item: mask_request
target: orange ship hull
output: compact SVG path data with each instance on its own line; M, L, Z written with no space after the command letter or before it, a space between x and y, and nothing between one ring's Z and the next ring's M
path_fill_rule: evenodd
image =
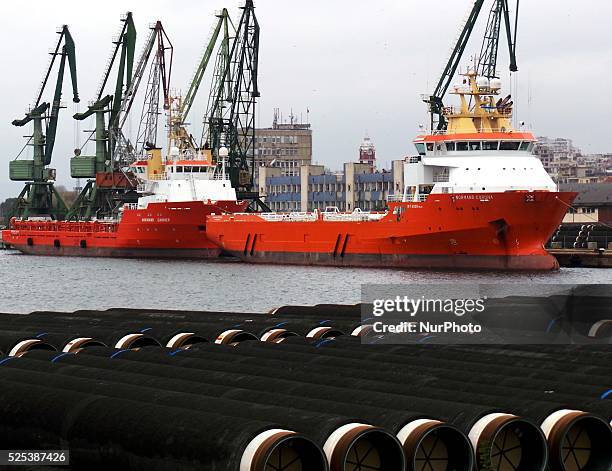
M322 214L310 221L270 220L258 215L242 214L208 217L207 235L226 252L247 262L364 267L483 269L526 270L551 270L559 268L558 261L544 250L544 245L558 226L576 194L543 192L507 192L487 194L433 194L423 203L390 203L389 212L381 219L374 221L334 221Z
M205 203L201 201L191 201L176 203L150 203L146 209L124 209L120 221L70 222L44 221L24 221L12 220L11 229L2 231L2 241L24 253L39 255L140 258L217 258L222 250L206 237L206 219L210 214L241 211L246 207L246 203L229 201L222 201L214 203Z

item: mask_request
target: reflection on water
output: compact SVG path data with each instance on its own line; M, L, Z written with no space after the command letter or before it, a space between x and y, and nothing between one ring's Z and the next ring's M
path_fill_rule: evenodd
M369 269L251 265L235 263L188 261L141 260L27 256L11 251L0 251L0 312L29 312L33 310L50 310L105 309L111 307L125 307L202 310L235 310L261 312L284 304L359 303L362 284L383 283L522 283L570 284L577 283L612 283L612 269L563 269L558 272L533 273L468 272Z

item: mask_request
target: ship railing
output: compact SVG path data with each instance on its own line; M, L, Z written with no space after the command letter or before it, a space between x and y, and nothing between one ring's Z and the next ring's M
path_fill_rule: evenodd
M291 213L261 213L257 215L261 217L267 221L313 221L317 219L317 215L313 213L297 212Z
M45 232L110 232L108 233L116 232L117 225L115 220L111 220L100 221L96 220L90 221L56 221L52 220L44 221L30 220L14 221L14 227L18 230L29 230Z
M345 221L357 222L374 221L382 219L387 214L384 212L378 212L374 213L366 212L340 213L335 213L300 212L294 212L290 213L261 213L257 215L269 222L279 222L283 221L288 222L310 222L318 220L320 214L324 221L340 222Z
M505 127L499 128L479 128L475 129L475 133L485 134L492 133L508 133L513 130ZM449 135L458 134L455 132L450 132L447 130L437 130L437 129L429 133L435 135ZM471 139L469 138L465 139L461 139L467 141L478 140L482 138L480 137L476 139ZM506 116L511 114L511 112L509 113L502 112L501 114L506 115ZM514 140L522 140L519 138L514 138ZM519 130L518 132L523 132Z
M304 221L305 220L315 220L316 218L316 214L314 213L302 212L292 212L288 215L290 220Z
M138 209L138 203L124 203L123 208L125 209L134 210Z
M327 221L367 221L378 220L384 217L385 213L353 212L355 213L323 213L323 219Z
M415 197L414 193L409 195L389 195L387 198L387 202L425 202L428 198L430 194L419 194Z

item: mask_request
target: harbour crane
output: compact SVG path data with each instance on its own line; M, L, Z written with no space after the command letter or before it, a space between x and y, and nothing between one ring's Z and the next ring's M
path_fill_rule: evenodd
M170 111L170 92L169 88L171 76L173 52L173 47L160 21L158 21L152 31L155 35L156 51L150 66L149 76L145 96L136 142L136 158L146 157L146 150L158 147L157 139L158 131L158 120L160 113L159 101L160 97L160 90L163 94L163 110Z
M252 0L246 0L239 23L236 29L236 35L231 42L228 38L222 42L218 51L201 142L201 147L210 148L219 168L223 168L228 175L240 199L249 199L254 201L260 206L265 208L253 187L255 147L255 111L256 101L260 94L258 86L259 26L255 13L255 8ZM227 158L220 153L221 148L228 151Z
M120 18L121 26L118 34L113 40L113 45L110 56L107 60L104 73L97 90L95 99L85 112L75 114L74 119L81 121L95 115L95 128L84 145L75 151L75 155L70 162L72 178L87 178L88 180L67 214L68 220L88 220L100 211L108 211L115 207L122 194L127 193L136 185L123 175L114 171L112 156L113 143L112 137L117 134L110 131L116 121L127 91L131 85L136 37L136 31L131 11ZM103 95L115 65L117 65L117 75L113 94ZM94 156L83 156L80 151L93 136L96 151ZM109 123L107 128L107 114Z
M518 24L518 15L520 0L516 0L516 5L514 21L514 25L512 25L508 0L494 0L491 8L484 38L476 67L477 74L489 79L497 78L497 62L502 19L505 26L510 58L510 71L515 73L518 69L516 59L516 39ZM443 115L444 106L443 101L453 79L484 4L486 0L475 0L472 8L463 25L457 41L444 69L441 77L432 95L423 98L428 105L431 118L431 131L445 132L447 123Z
M106 66L104 75L97 93L97 99L86 112L74 115L76 120L83 120L92 115L96 115L96 126L91 135L96 143L96 156L81 156L78 149L71 161L71 173L74 178L90 178L66 217L71 220L88 220L92 218L115 217L123 204L137 201L137 180L128 167L138 158L138 153L149 144L156 145L160 84L164 92L164 107L170 106L168 93L173 49L160 21L156 22L152 27L144 48L134 68L134 55L136 35L132 14L128 12L122 19L123 25ZM134 146L124 134L123 129L132 108L141 82L156 46L156 51L150 71L148 88L139 127L139 140ZM114 94L102 96L117 58L117 77ZM110 115L106 126L106 114Z
M51 53L51 59L38 92L33 106L26 114L25 118L13 120L12 124L21 127L32 121L33 125L33 132L26 145L33 146L33 159L19 159L19 155L9 165L9 176L12 181L26 181L10 216L25 219L32 216L41 217L49 217L55 220L63 220L67 212L67 206L53 184L56 178L56 170L48 167L51 163L57 130L59 111L63 108L61 100L65 67L67 60L70 70L74 104L80 101L78 93L76 63L75 44L67 25L63 25L57 32L60 36L54 49ZM59 63L57 79L52 104L41 101L55 62L59 56Z
M168 145L169 149L176 148L179 150L179 155L183 156L187 159L191 159L195 158L198 151L198 146L193 137L186 129L188 115L192 107L211 58L212 57L221 32L223 32L222 47L226 48L230 41L230 33L234 28L229 15L228 10L225 8L215 15L218 19L190 83L187 93L184 97L178 96L171 97L169 117L169 141Z
M151 65L152 69L151 77L157 75L156 83L150 83L145 98L145 103L141 119L149 119L151 112L158 113L159 99L159 84L160 76L163 83L164 101L164 108L169 108L169 82L171 70L173 49L161 22L157 21L150 29L150 33L138 61L130 84L126 91L118 113L114 118L110 126L112 146L112 157L118 169L125 172L129 165L137 159L137 149L125 135L123 130L135 100L140 84L151 59L153 50L156 49L155 58ZM157 131L157 120L155 117L154 124L149 122L149 128L147 132L147 124L141 122L139 129L149 133Z

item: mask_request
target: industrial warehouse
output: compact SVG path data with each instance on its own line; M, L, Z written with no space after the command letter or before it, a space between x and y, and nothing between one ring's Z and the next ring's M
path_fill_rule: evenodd
M12 117L0 126L11 196L1 206L0 271L4 287L0 295L0 469L110 471L612 471L612 271L612 192L610 156L590 143L583 152L568 139L542 137L522 120L540 113L530 85L546 103L546 119L537 121L545 135L566 135L556 120L561 100L540 86L571 88L571 70L550 81L556 55L546 50L545 34L567 43L558 8L515 0L466 0L459 3L334 1L321 10L291 2L246 0L214 10L220 1L144 4L122 14L115 0L96 12L95 29L89 5L48 5L27 0L7 7L11 34L35 34L59 12L71 23L57 28L39 86L36 73L23 66L6 106ZM583 8L566 9L574 28L587 38L612 6L601 3L602 12L585 22ZM45 49L35 40L5 62L45 64ZM89 25L96 49L110 49L106 61L95 60L82 25ZM275 105L293 99L302 111L283 113ZM23 115L14 111L13 98L22 108L33 86L36 94ZM17 21L29 8L40 13L30 26ZM98 36L114 22L117 31L110 41ZM326 118L332 106L343 110L343 120ZM323 153L317 141L320 135L334 136ZM440 57L437 42L452 45L449 56ZM593 105L581 95L582 117ZM573 109L565 117L569 128L579 114ZM457 3L468 10L463 20L456 17ZM194 72L179 89L185 66ZM337 152L352 141L353 154ZM443 67L433 76L428 61ZM588 125L597 130L605 116ZM568 96L564 108L578 107ZM605 95L597 109L608 109Z

